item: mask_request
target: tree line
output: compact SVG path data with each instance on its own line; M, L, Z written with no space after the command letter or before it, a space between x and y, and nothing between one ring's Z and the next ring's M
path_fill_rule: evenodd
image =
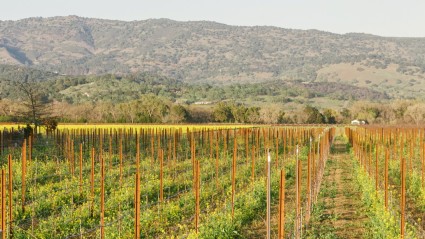
M309 90L296 85L291 87L273 81L260 84L236 84L224 86L215 86L206 84L190 85L163 77L144 73L123 77L112 75L85 77L68 77L57 80L39 81L39 72L33 70L32 74L23 73L18 80L2 81L2 90L4 85L14 89L14 92L3 91L9 93L0 99L0 121L17 122L24 122L38 126L54 126L56 122L101 123L206 123L210 122L231 123L254 123L315 124L349 123L352 119L362 119L371 123L388 124L419 124L425 122L425 102L418 100L390 100L375 94L382 102L360 101L351 99L348 107L340 109L330 108L320 108L309 105L309 101L300 102L291 106L284 103L299 100L306 93L305 98L313 97L310 93L320 89L328 94L332 91L327 86L314 84L309 85ZM57 92L66 90L71 86L89 86L93 85L106 86L110 89L122 90L121 82L130 89L137 88L131 98L118 100L93 100L87 100L79 102L64 100L55 97L51 92L53 88ZM276 97L261 103L246 99L259 96ZM200 105L193 101L201 99L207 100L205 105ZM130 95L130 91L120 91L118 95ZM249 104L240 103L249 101ZM21 72L12 70L10 72Z
M417 100L396 100L383 103L379 102L359 101L353 102L349 107L340 109L320 108L309 105L291 109L279 104L271 104L267 106L250 106L232 101L222 101L209 105L197 105L174 102L166 98L150 94L142 95L139 99L117 104L109 102L90 102L79 104L71 104L66 102L50 101L36 101L35 109L41 109L36 114L36 118L32 118L31 101L15 101L7 99L0 99L0 122L27 122L33 124L45 125L53 119L60 123L181 123L207 123L211 122L224 123L236 123L297 124L320 124L349 123L354 119L360 119L365 120L372 124L412 124L416 125L425 123L425 102Z

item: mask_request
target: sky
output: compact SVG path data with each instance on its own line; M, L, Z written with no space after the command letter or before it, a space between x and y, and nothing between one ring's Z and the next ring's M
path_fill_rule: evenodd
M273 26L296 29L314 29L342 34L352 32L372 34L382 36L411 37L425 37L425 1L421 0L207 0L121 0L117 1L107 0L3 0L0 9L0 20L17 20L32 17L46 17L76 15L83 17L108 19L130 21L157 18L166 18L181 21L195 21L202 20L213 21L230 25L251 26Z

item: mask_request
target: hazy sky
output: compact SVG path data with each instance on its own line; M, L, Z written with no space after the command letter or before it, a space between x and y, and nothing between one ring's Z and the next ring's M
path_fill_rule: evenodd
M31 17L43 17L76 15L86 17L132 21L153 18L166 18L183 21L194 20L205 20L214 21L231 25L266 25L298 29L317 29L336 33L359 32L385 36L425 37L425 0L419 0L287 0L154 0L36 0L4 0L0 7L0 20L16 20Z

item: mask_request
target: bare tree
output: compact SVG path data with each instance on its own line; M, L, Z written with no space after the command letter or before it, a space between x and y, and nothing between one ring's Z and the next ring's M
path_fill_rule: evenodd
M16 81L15 83L19 90L22 94L22 102L23 110L17 114L24 119L27 124L34 124L35 127L34 132L37 133L38 127L41 126L46 119L52 119L51 114L51 103L35 81L29 79L28 75L26 75L24 80L20 81Z

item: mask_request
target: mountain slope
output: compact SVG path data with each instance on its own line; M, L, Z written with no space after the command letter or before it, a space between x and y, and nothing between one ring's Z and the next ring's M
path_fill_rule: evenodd
M62 74L78 75L83 74L101 74L110 73L125 74L133 72L152 72L185 81L227 82L259 82L268 80L335 81L353 85L353 77L342 74L337 66L344 64L354 70L361 68L368 72L377 69L388 72L388 76L367 79L359 77L358 82L370 81L375 82L395 82L399 79L420 82L425 75L425 38L389 38L355 33L342 35L314 30L296 30L273 27L254 27L230 26L213 22L179 22L166 19L159 19L129 22L86 18L69 16L48 18L31 18L18 21L0 21L0 63L9 64L25 65ZM406 94L405 86L389 84L393 96L402 96ZM389 90L384 87L380 91Z

